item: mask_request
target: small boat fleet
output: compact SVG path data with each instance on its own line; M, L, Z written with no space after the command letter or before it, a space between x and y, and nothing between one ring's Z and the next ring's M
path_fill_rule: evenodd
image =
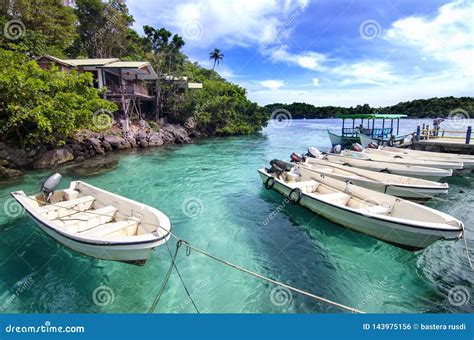
M293 153L290 161L274 160L270 162L271 167L257 170L266 189L273 189L286 197L291 204L299 204L333 222L396 246L413 251L422 249L441 239L452 240L462 238L465 227L461 221L449 215L420 204L438 195L448 193L449 184L438 182L443 178L451 176L453 172L472 168L473 156L456 157L448 154L444 159L438 155L432 155L428 152L417 151L411 154L409 150L385 147L374 149L364 149L359 151L345 150L340 153L323 153L315 148L309 148L305 155Z
M153 249L165 243L170 238L171 224L169 218L163 213L154 208L98 188L81 181L72 181L67 189L54 191L61 179L61 174L54 174L42 185L42 193L28 196L22 191L11 192L13 197L25 210L39 227L44 232L63 245L79 253L96 258L142 265L148 260Z

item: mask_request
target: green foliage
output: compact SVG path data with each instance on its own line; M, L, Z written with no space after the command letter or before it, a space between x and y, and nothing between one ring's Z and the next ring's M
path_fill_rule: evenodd
M52 54L60 57L64 55L63 51L70 45L76 36L76 17L72 8L63 5L61 0L5 0L0 13L0 27L4 28L6 23L12 20L17 20L21 22L21 25L17 25L15 29L11 25L14 40L3 34L0 35L0 48L8 49L22 52L33 57L41 55L45 53Z
M423 99L406 102L402 102L392 106L375 108L371 107L367 104L357 106L348 108L331 106L317 107L313 105L305 103L300 103L284 104L278 103L266 105L267 112L270 113L277 109L287 109L295 119L308 118L328 118L333 117L337 114L370 114L374 113L389 114L405 114L413 118L438 117L447 117L452 110L461 109L467 111L470 115L474 114L474 97L462 97L458 98L452 97L445 97L439 98Z
M6 140L14 131L19 138L27 144L36 144L40 142L55 144L61 144L78 130L87 128L94 129L94 112L100 109L114 111L118 108L114 104L100 98L100 92L92 86L93 81L90 73L62 72L57 69L43 70L33 61L19 53L0 49L0 94L0 117L1 125L8 128L3 130L2 138Z
M188 119L192 117L196 120L199 129L203 130L210 135L223 135L246 134L253 133L259 131L263 123L268 119L268 115L265 110L246 98L246 90L239 86L226 81L219 77L209 80L203 79L201 72L208 73L208 70L199 67L195 64L190 64L194 66L187 65L189 73L192 74L191 80L198 80L203 82L203 89L195 90L188 90L183 101L179 103L170 116L171 119L179 123L185 123Z
M78 39L70 50L70 54L74 56L84 54L91 58L98 58L121 57L126 55L134 50L135 45L138 41L135 36L130 34L129 26L134 22L133 18L128 12L127 6L116 1L110 1L105 3L100 0L76 0L76 8L75 12L78 19Z

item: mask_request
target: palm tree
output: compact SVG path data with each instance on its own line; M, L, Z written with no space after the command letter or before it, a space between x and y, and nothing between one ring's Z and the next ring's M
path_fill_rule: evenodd
M214 60L213 69L213 71L217 63L218 66L220 62L222 60L223 60L224 55L223 54L220 50L221 49L215 48L211 53L210 51L209 58L213 60Z

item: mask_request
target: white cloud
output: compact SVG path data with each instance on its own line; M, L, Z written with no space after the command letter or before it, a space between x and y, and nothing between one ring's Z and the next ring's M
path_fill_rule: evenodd
M312 81L313 85L315 86L319 86L320 82L321 81L317 78L313 78Z
M275 90L257 89L249 90L249 98L263 105L276 102L288 103L297 102L305 102L320 106L330 105L347 107L367 103L375 107L392 105L403 101L407 101L417 99L437 97L444 97L448 95L459 96L470 96L474 87L474 81L471 79L464 82L448 73L439 76L427 78L411 79L409 86L405 83L398 83L391 86L364 88L345 87L343 88L334 87L330 88L314 87L307 90L287 87Z
M306 51L299 53L294 54L289 52L287 46L283 45L272 49L269 49L266 53L270 58L273 62L283 62L287 63L291 65L296 65L310 70L317 71L322 71L326 68L321 64L328 58L323 54L311 51Z
M393 72L391 66L387 62L377 61L363 61L365 62L356 63L347 65L347 64L333 68L331 72L343 78L343 84L366 84L387 85L399 79Z
M385 33L385 39L396 44L406 46L411 46L422 52L425 56L449 63L454 67L456 71L468 76L474 76L474 20L473 16L474 10L474 2L469 0L465 1L455 1L440 7L436 16L430 17L412 16L394 22L391 28Z
M265 81L260 81L259 84L264 87L270 89L274 91L278 89L283 86L285 85L284 81L280 80L263 80Z
M213 47L217 43L225 43L231 46L246 46L253 43L264 44L270 44L277 40L279 35L290 28L285 26L286 20L296 11L302 11L309 5L307 0L286 0L282 7L282 2L277 0L228 0L224 1L204 0L199 1L187 0L177 2L166 0L134 0L126 3L137 20L135 26L138 30L145 24L164 26L176 33L183 35L187 45L205 48ZM190 38L187 33L191 32Z

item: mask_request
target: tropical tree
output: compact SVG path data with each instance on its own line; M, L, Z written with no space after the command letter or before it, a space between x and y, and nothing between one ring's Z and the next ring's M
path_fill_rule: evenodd
M121 57L124 55L128 48L129 27L133 24L134 20L128 11L126 5L116 1L103 2L100 0L76 0L76 13L78 20L78 25L77 29L79 37L71 50L70 55L75 56L85 54L89 57L94 58Z
M213 60L214 60L213 69L214 70L217 63L218 66L223 59L224 55L221 51L220 49L216 48L211 52L210 51L209 58Z

